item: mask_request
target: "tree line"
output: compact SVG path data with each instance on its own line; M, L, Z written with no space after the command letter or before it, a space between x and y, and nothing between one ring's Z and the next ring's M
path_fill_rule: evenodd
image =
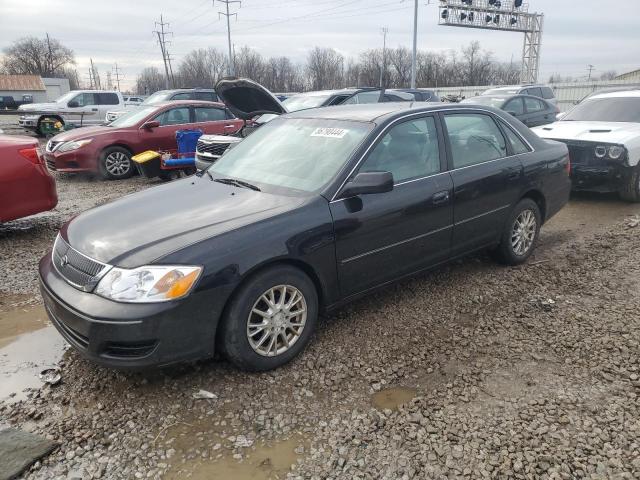
M355 58L348 58L331 48L313 47L302 62L295 62L287 56L265 57L255 50L245 46L237 51L234 58L236 76L249 78L276 92L294 92L341 88L346 87L379 86L383 63L383 49L371 49L364 51ZM417 52L416 73L416 84L420 87L440 87L474 85L498 85L519 83L520 64L496 62L491 52L482 49L479 42L473 42L458 52L435 53L424 51ZM220 79L226 76L228 57L220 50L214 47L194 49L184 57L169 82L170 86L187 88L196 87L210 88ZM384 74L383 83L386 88L410 87L412 54L406 46L386 49L384 57ZM166 76L156 67L147 67L138 75L135 88L137 93L146 94L166 87Z

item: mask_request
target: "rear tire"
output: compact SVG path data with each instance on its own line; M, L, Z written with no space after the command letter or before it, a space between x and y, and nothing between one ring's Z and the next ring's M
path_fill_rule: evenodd
M297 268L287 265L278 265L259 272L248 279L237 292L226 309L218 337L220 347L228 360L238 368L249 371L267 371L284 365L296 356L304 349L315 329L318 316L318 295L314 284L306 274Z
M518 265L524 263L534 251L538 239L541 226L541 215L540 210L536 202L529 198L524 198L513 209L505 225L501 238L500 244L495 251L497 260L507 265Z
M632 169L631 175L626 179L625 183L619 193L620 197L624 200L631 202L640 202L640 163Z
M117 146L112 146L103 150L99 160L99 172L101 177L106 180L119 180L131 177L135 171L135 167L131 158L132 156L131 152L125 148Z

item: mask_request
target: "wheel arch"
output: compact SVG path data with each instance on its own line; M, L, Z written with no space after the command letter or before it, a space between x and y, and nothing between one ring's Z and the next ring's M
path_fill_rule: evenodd
M128 145L124 143L120 142L115 142L117 143L112 143L104 147L100 150L100 155L103 155L107 149L114 147L119 147L127 150L133 156L134 152L132 148Z
M542 223L546 222L547 208L547 204L546 199L544 195L540 190L536 189L531 189L522 194L521 199L528 198L534 201L538 206L542 219Z

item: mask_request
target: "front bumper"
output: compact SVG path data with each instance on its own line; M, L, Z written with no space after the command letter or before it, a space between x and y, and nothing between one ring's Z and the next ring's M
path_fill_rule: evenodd
M632 168L620 164L604 161L599 165L584 165L576 164L572 165L571 180L572 178L572 190L578 191L617 192L623 186L632 173Z
M49 170L53 171L68 172L97 171L97 163L94 155L90 152L85 151L81 148L74 151L61 153L53 152L44 152L45 161Z
M20 116L18 122L21 127L30 129L37 128L37 125L39 117L37 116Z
M40 287L46 310L50 320L65 340L84 357L94 362L105 366L123 369L138 369L163 366L174 363L211 357L214 353L215 333L221 310L212 309L209 295L195 293L180 301L148 304L129 304L114 302L91 293L83 292L73 287L64 280L53 266L50 255L46 255L39 263Z

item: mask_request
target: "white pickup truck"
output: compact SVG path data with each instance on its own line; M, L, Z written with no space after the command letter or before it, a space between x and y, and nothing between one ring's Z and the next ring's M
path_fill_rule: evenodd
M107 111L119 108L124 108L125 104L123 97L120 92L104 90L75 90L67 93L53 102L21 105L18 110L23 113L19 119L19 125L26 129L40 133L40 123L43 118L54 118L65 124L71 124L78 126L100 125L104 123Z

